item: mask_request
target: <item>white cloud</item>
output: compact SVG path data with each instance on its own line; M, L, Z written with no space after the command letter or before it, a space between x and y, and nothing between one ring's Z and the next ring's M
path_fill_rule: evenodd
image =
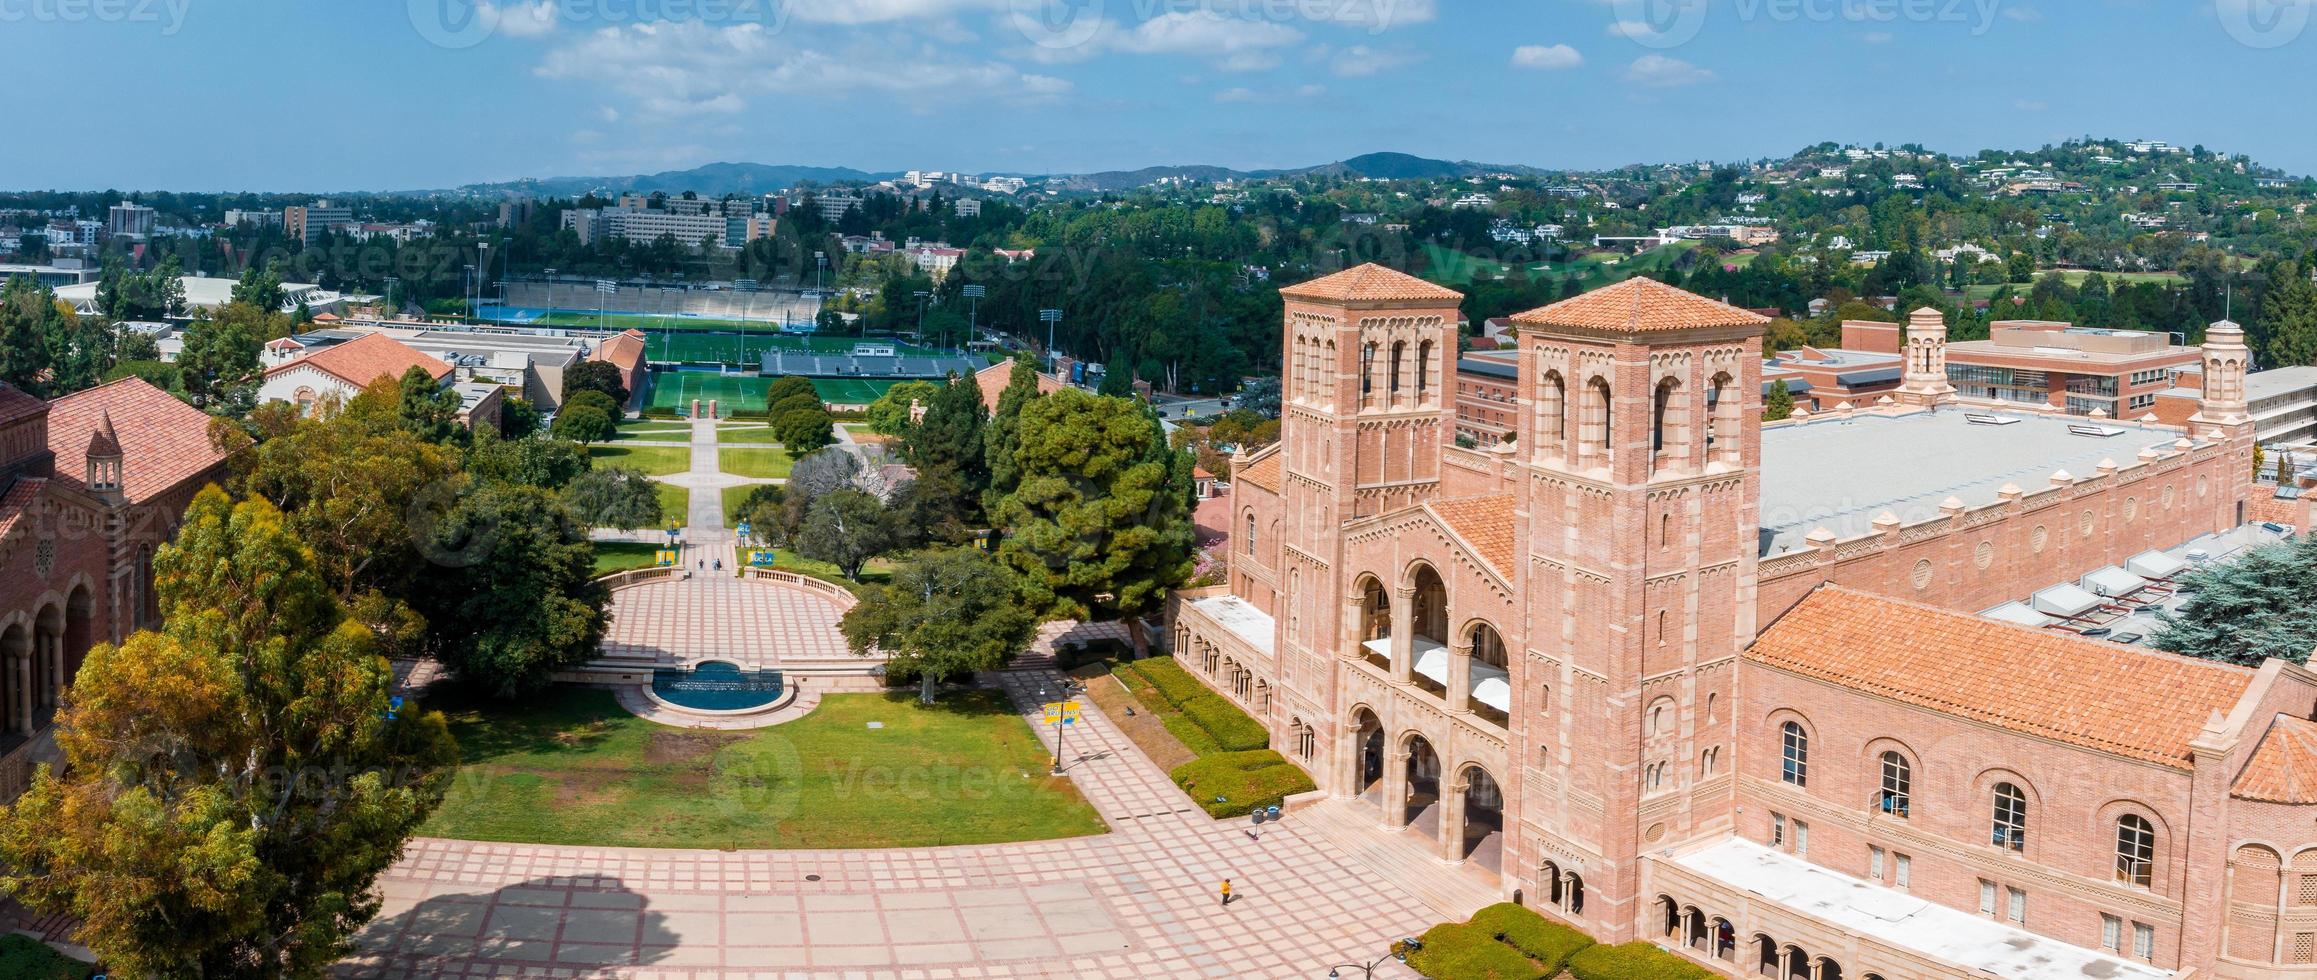
M1252 89L1244 87L1236 87L1217 92L1214 97L1216 102L1237 103L1252 102L1257 100L1257 93Z
M514 0L514 2L499 4L486 3L479 5L478 10L495 25L495 32L500 35L525 38L542 36L555 31L559 17L558 8L553 0L537 0L533 2Z
M1653 53L1641 57L1631 64L1624 74L1624 80L1631 84L1659 88L1671 88L1712 81L1716 78L1714 73L1683 60Z
M767 0L773 9L799 22L817 24L848 25L882 24L900 21L937 19L980 10L1002 11L1010 6L1008 0Z
M891 43L840 48L805 43L754 24L718 26L696 21L638 24L600 29L550 51L534 72L542 78L605 84L630 102L628 108L651 116L680 117L741 113L754 95L797 92L903 94L913 98L1029 100L1056 95L1071 89L1067 80L1027 73L1001 62L962 59L935 48Z
M1330 69L1336 76L1350 78L1368 77L1421 60L1421 56L1410 53L1375 49L1365 45L1354 45L1335 52L1326 58Z
M1579 67L1585 62L1580 52L1566 44L1549 45L1528 45L1516 47L1511 62L1514 67L1542 70L1555 70Z

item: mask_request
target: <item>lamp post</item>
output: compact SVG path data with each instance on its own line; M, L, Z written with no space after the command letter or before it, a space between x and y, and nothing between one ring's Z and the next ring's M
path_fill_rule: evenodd
M1055 334L1056 326L1063 316L1063 311L1059 309L1044 309L1039 311L1039 319L1047 324L1049 329L1049 341L1047 351L1048 372L1052 372L1055 361Z
M918 342L923 343L923 324L928 299L931 294L929 291L919 290L913 292L919 304L919 315L916 333Z
M1339 971L1348 969L1360 971L1365 980L1373 980L1376 969L1388 962L1406 963L1409 953L1422 949L1423 944L1415 938L1403 938L1393 943L1389 948L1388 955L1367 963L1342 964L1335 967L1331 967L1327 975L1328 980L1342 980L1343 974Z
M1050 771L1051 775L1059 776L1064 774L1064 744L1069 724L1073 721L1069 708L1071 699L1084 693L1085 687L1065 677L1061 684L1058 702L1053 702L1056 706L1056 738L1054 755Z
M475 279L475 301L470 307L470 318L479 320L479 307L484 296L489 273L488 252L491 246L489 242L478 242L478 256L477 273Z
M969 300L969 323L968 346L978 338L978 299L986 297L986 287L981 285L966 285L961 288L961 295Z

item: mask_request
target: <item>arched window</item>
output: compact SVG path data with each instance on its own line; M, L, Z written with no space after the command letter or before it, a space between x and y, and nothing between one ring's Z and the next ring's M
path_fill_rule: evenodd
M1687 414L1679 380L1666 377L1655 389L1653 409L1652 450L1657 466L1677 465L1687 460Z
M1588 383L1582 406L1580 458L1593 465L1602 465L1608 462L1610 454L1613 394L1606 379L1594 376Z
M1782 727L1782 779L1785 783L1799 787L1807 787L1808 765L1808 736L1798 723L1789 720Z
M1729 374L1723 373L1713 376L1708 393L1708 409L1709 427L1707 435L1709 459L1731 461L1739 459L1742 446L1742 436L1744 400L1737 393L1733 378Z
M1415 372L1415 389L1420 399L1429 392L1429 373L1431 369L1433 356L1433 343L1427 339L1419 344Z
M2116 877L2119 882L2143 888L2152 887L2155 849L2155 829L2149 820L2136 814L2128 814L2118 819L2116 827Z
M1558 371L1546 371L1543 375L1538 388L1536 411L1536 442L1539 455L1548 458L1561 455L1565 449L1568 423L1566 405L1566 384Z
M1246 553L1251 556L1257 554L1257 526L1255 513L1251 510L1246 513Z
M1909 817L1911 809L1911 766L1903 756L1896 752L1886 752L1881 755L1881 786L1876 803L1882 813L1902 818Z
M1387 367L1387 391L1396 400L1403 388L1403 363L1406 352L1406 342L1394 342L1390 350L1390 361Z
M1995 786L1991 838L1995 845L2017 853L2023 851L2028 824L2028 802L2023 792L2013 784L2005 782Z
M1701 779L1715 775L1718 755L1718 747L1705 749L1700 755L1699 775Z
M1360 352L1360 393L1364 404L1373 391L1373 364L1376 354L1376 345L1372 343L1362 345Z

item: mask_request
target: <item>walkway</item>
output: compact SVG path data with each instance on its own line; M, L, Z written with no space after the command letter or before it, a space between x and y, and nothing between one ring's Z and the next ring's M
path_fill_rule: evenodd
M666 978L831 976L881 978L1108 977L1321 977L1333 966L1380 957L1390 941L1469 914L1484 897L1410 886L1398 876L1457 876L1444 865L1375 871L1336 842L1384 836L1354 810L1317 808L1255 831L1246 822L1208 819L1091 704L1067 738L1068 773L1112 828L1107 835L1069 840L971 847L861 851L677 851L416 841L382 880L386 906L341 974L351 977L490 977L510 976ZM1061 629L1050 627L1022 665L997 676L1027 718L1059 687L1050 652ZM1238 900L1219 908L1216 888L1231 877ZM1415 974L1394 963L1376 976L1404 980ZM1425 905L1424 893L1454 906Z

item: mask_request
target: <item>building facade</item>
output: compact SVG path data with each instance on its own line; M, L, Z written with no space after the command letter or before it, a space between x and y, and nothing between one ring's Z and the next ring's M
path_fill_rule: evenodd
M17 388L0 383L0 798L13 798L28 786L34 765L58 758L50 727L62 693L95 643L120 641L133 631L158 625L161 610L153 593L152 554L172 538L186 508L200 488L224 477L229 453L211 444L207 415L132 377L45 403Z
M1962 405L1946 379L1944 330L1912 330L1892 405L1768 427L1760 423L1762 317L1640 278L1518 316L1515 437L1495 447L1456 447L1456 292L1371 265L1286 289L1282 442L1235 462L1228 585L1177 597L1171 642L1183 665L1264 722L1281 750L1330 794L1372 805L1379 824L1499 879L1504 895L1572 921L1604 941L1652 940L1729 975L1831 980L1845 977L2314 976L2317 944L2317 737L2317 674L2280 662L2253 669L2209 664L1973 615L2030 587L2242 521L2252 453L2240 331L2218 324L2200 355L2208 382L2199 416L2181 430L2004 417ZM2082 468L2022 487L2005 475L2049 457Z
M2167 335L2149 332L2079 328L2069 324L2039 321L1998 321L1990 325L1990 339L1947 345L1949 381L1966 397L2057 407L2072 415L2100 414L2112 418L2139 418L2154 411L2158 394L2173 387L2176 373L2194 369L2198 362L2197 349L2171 345Z

